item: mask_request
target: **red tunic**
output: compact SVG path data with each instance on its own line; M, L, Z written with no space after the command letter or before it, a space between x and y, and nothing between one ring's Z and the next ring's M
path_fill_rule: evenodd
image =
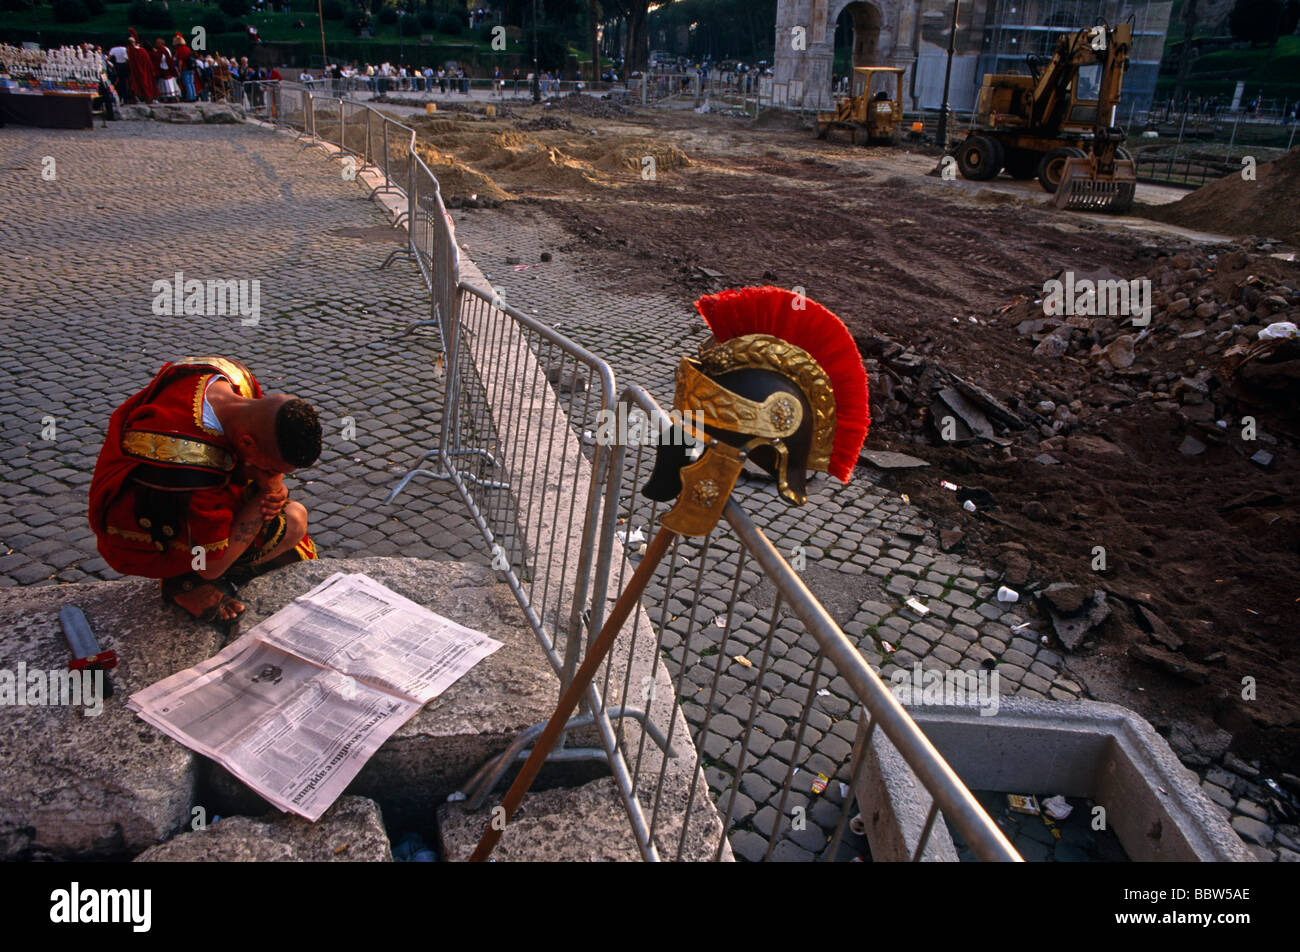
M129 399L113 413L89 490L89 516L102 558L119 573L154 578L169 578L192 571L193 547L202 546L211 558L220 558L227 545L232 518L251 492L251 482L235 476L237 460L232 442L223 434L202 425L202 407L205 390L214 373L224 376L240 397L259 398L262 392L253 375L240 363L220 357L190 357L164 366L146 388ZM315 558L311 542L305 537L299 547L302 558ZM245 554L255 554L265 540L259 537Z
M146 102L153 102L157 95L157 76L153 61L148 52L138 45L130 45L127 50L131 90L136 99Z
M148 52L158 79L177 78L175 60L171 51L165 47L161 49L155 47Z

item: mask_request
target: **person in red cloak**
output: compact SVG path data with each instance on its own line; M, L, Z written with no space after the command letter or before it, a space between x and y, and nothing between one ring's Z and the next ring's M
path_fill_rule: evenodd
M131 28L127 51L130 80L130 90L136 101L147 103L155 101L157 89L157 77L152 58L140 43L138 33Z
M195 64L192 51L186 42L182 34L176 32L173 45L176 69L180 83L182 98L187 102L195 101L197 97L194 79Z
M180 90L175 57L162 37L157 37L154 46L150 53L157 77L158 97L166 102L173 102L178 100L180 96Z
M164 365L152 382L113 412L89 489L89 522L96 535L98 551L111 568L123 574L161 579L163 598L178 604L194 617L229 629L245 607L231 597L235 585L280 565L317 557L307 531L307 509L290 499L282 477L317 460L321 447L321 428L315 410L305 402L283 394L264 396L254 376L238 361L216 356L186 358Z

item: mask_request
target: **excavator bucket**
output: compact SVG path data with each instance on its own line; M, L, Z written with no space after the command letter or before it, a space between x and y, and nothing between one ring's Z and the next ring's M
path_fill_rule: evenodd
M1099 211L1120 214L1127 213L1133 204L1137 182L1135 162L1130 158L1116 158L1113 175L1103 175L1098 171L1095 156L1089 156L1067 158L1056 194L1056 206L1063 209Z

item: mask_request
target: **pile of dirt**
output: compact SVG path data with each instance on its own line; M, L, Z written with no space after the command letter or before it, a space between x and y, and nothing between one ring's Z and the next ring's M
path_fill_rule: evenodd
M579 131L570 121L562 117L553 115L544 115L535 119L517 122L516 128L522 131L548 131L561 130L571 132Z
M691 165L686 155L671 143L643 135L621 136L596 136L560 116L544 115L530 121L513 123L441 116L417 116L406 120L417 133L417 150L439 179L445 198L468 198L472 195L497 201L522 195L540 196L566 192L597 192L641 181L647 168L653 169L654 176Z
M678 148L668 143L656 140L634 140L620 143L611 148L602 148L592 156L592 165L603 170L623 170L641 173L653 168L655 174L684 168L691 165L689 158ZM653 164L646 160L653 159Z
M1142 209L1143 214L1153 219L1193 229L1237 236L1261 236L1300 246L1300 217L1295 212L1300 199L1300 147L1296 147L1276 160L1257 166L1255 181L1244 180L1240 174L1232 174L1204 186L1175 203Z
M472 168L452 155L432 147L425 141L417 136L416 152L424 161L438 181L444 200L461 199L480 196L495 202L508 201L516 197L502 188L490 177Z
M600 98L582 93L575 92L567 95L551 97L544 101L546 106L592 118L615 119L635 116L635 110L629 107L605 98Z
M1123 405L1146 403L1164 411L1180 407L1185 422L1209 429L1209 439L1220 441L1219 425L1230 400L1245 405L1272 428L1300 441L1300 410L1278 393L1289 388L1283 379L1258 380L1260 362L1278 348L1278 342L1261 343L1259 335L1269 324L1300 321L1300 273L1292 262L1242 249L1215 254L1196 248L1157 257L1144 267L1128 269L1123 277L1108 269L1059 272L1040 289L1029 289L979 323L1014 332L1023 365L1017 361L1018 378L1004 383L1043 439L1054 439L1085 422L1059 402L1043 411L1039 405L1054 402L1035 399L1035 378L1069 381L1076 390L1069 402L1099 387L1124 396ZM887 388L877 403L877 420L894 419L900 428L923 428L930 398ZM911 370L912 348L902 348L908 376L918 376ZM886 349L877 339L867 344L873 356Z

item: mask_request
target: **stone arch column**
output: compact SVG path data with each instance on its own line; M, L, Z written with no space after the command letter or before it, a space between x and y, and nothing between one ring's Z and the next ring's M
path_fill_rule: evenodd
M788 105L824 109L834 106L831 88L836 23L841 12L850 7L855 20L854 65L893 65L912 67L916 53L912 46L912 25L916 16L916 0L779 0L777 11L774 81L778 101L784 93ZM801 28L805 49L795 49L796 28Z

